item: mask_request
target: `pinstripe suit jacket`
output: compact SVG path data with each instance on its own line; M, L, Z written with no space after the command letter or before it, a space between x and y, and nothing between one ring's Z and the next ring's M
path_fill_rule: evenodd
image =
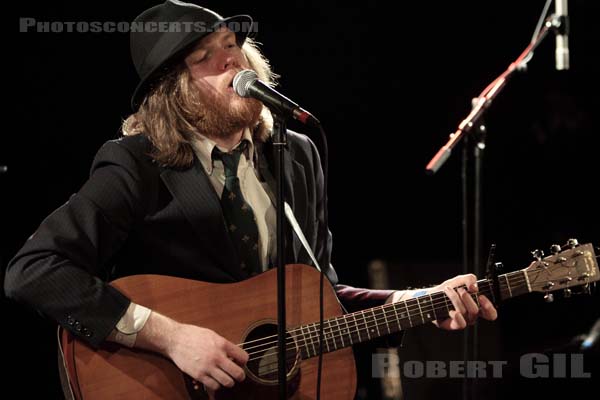
M5 289L8 296L30 305L95 347L104 340L127 309L130 300L105 282L124 276L145 273L169 275L214 282L233 282L247 278L238 267L237 254L226 231L219 199L198 159L191 168L179 170L161 167L148 156L152 146L143 134L106 142L99 150L94 160L89 179L69 201L46 218L9 264L5 279ZM323 176L318 154L314 145L306 136L291 132L286 150L285 181L286 201L290 204L303 231L319 262L332 284L337 284L337 276L330 264L331 234L323 228ZM359 289L338 285L336 289L343 303L351 310L381 304L391 292ZM272 185L274 151L271 142L257 143L258 171L267 182ZM312 263L298 241L289 230L286 234L286 263Z

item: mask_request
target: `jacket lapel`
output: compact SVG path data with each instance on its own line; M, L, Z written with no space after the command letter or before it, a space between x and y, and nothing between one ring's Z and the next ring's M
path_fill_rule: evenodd
M219 267L230 274L236 280L242 280L245 276L239 267L240 262L230 237L227 231L219 199L206 173L195 157L194 167L184 170L164 169L161 175L162 180L181 207L182 212L189 221L197 234L203 249L209 252L218 263Z

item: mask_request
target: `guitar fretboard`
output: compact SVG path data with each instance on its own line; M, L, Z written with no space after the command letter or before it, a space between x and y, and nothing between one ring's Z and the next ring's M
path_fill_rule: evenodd
M402 301L347 314L323 321L323 354L391 334L436 320L442 320L449 316L450 311L454 309L450 299L443 291L439 291ZM501 300L532 292L525 269L498 276L499 291L500 299L497 299L491 280L485 279L477 282L479 290L478 294L471 294L472 298L479 304L478 295L483 294L496 304ZM320 348L319 344L320 326L318 322L297 327L290 332L299 347L303 359L311 358L319 354Z

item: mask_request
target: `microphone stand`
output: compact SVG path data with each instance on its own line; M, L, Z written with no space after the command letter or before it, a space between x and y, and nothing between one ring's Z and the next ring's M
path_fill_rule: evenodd
M564 31L566 23L564 17L553 15L546 19L543 27L538 34L518 57L506 70L487 86L479 96L473 99L471 112L459 125L456 131L450 134L448 142L442 147L438 151L426 166L426 172L430 175L435 174L450 156L453 148L464 138L463 154L461 168L462 198L463 262L463 273L472 273L479 277L482 248L481 242L482 230L481 212L482 162L483 152L485 148L485 138L486 128L482 121L485 112L504 87L508 81L516 71L524 71L534 52L551 30L559 34ZM475 168L473 195L474 206L471 217L473 222L469 223L469 201L467 165L468 165L468 151L469 139L467 135L473 131L475 132L474 164ZM477 331L475 329L471 340L468 329L464 331L464 348L463 354L465 363L471 358L476 359L478 346L476 338ZM463 380L463 399L470 398L467 379ZM471 245L471 232L469 228L472 228L473 244ZM468 257L472 249L472 258Z
M477 128L473 133L473 137L465 136L461 157L461 185L462 207L463 255L470 254L470 243L473 242L473 260L472 264L468 258L464 256L462 274L472 273L479 277L481 272L479 262L475 261L481 259L481 250L482 222L481 218L482 176L483 154L485 149L486 129L481 117ZM463 360L478 360L478 327L476 323L471 330L467 329L463 330ZM474 141L473 152L473 164L474 170L473 183L473 194L469 193L470 183L468 173L470 163L469 152L471 141ZM469 203L473 202L472 216L473 220L473 231L471 237L469 230ZM465 400L467 397L465 393L469 393L469 386L470 382L476 383L463 378L462 386Z
M284 176L283 169L285 165L284 160L284 150L287 144L287 131L285 119L280 115L272 110L272 114L274 119L273 131L276 154L275 161L276 183L276 241L277 253L276 257L277 281L278 346L278 368L279 398L282 400L287 400L287 388L286 333L285 278L286 277L284 261L285 255L285 239L284 235L285 229L284 202Z
M475 99L472 111L459 125L457 130L451 134L448 141L436 154L425 167L428 174L434 174L450 156L452 150L461 139L476 125L478 121L483 115L485 111L500 92L514 72L518 70L525 70L527 64L533 56L533 51L539 46L550 30L554 30L560 32L564 25L564 19L553 14L546 22L538 35L527 47L515 61L509 65L508 69L488 85L484 91Z

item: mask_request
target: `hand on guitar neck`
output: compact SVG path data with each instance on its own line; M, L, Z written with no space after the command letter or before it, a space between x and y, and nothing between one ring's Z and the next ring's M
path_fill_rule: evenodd
M458 330L463 329L468 325L474 324L479 317L492 321L497 318L497 312L491 301L484 295L475 295L475 301L473 294L478 293L477 280L476 275L470 274L456 276L447 280L439 285L429 288L421 290L414 290L398 291L393 294L387 303L397 302L413 297L417 297L427 295L438 292L444 292L451 301L454 309L449 312L449 317L441 321L432 321L435 325L442 329L449 330Z

